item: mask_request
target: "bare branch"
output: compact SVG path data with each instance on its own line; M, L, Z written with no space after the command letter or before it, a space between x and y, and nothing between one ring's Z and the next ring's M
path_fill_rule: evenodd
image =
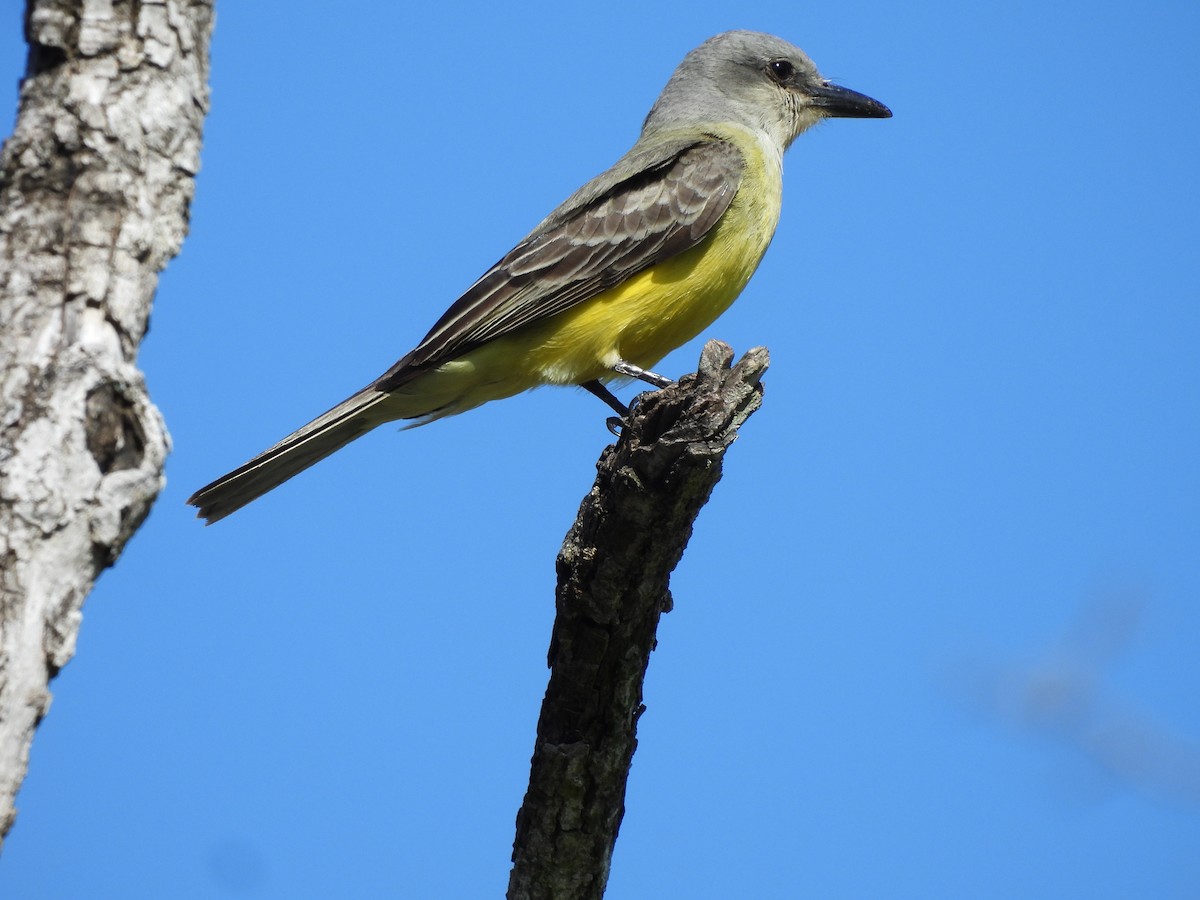
M752 349L733 368L731 348L714 340L705 346L697 373L684 377L677 385L642 395L616 443L602 453L594 486L583 502L558 558L557 615L548 656L552 672L540 717L529 788L518 817L508 898L516 900L598 900L604 893L613 848L624 810L625 787L636 742L636 722L642 711L642 686L660 615L671 608L668 578L681 557L698 514L721 475L722 459L744 421L762 404L761 378L769 361L765 348Z

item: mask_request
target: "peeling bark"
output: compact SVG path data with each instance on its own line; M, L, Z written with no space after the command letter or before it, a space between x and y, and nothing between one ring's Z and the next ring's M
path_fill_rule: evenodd
M612 851L623 814L626 783L636 744L636 723L643 711L642 686L660 615L672 608L668 577L681 558L697 516L720 477L724 454L747 418L762 404L761 377L769 362L765 348L752 349L731 369L732 350L715 340L705 346L697 373L668 388L642 395L622 429L620 440L602 453L593 489L583 502L558 558L557 614L548 657L552 672L539 721L529 788L518 816L508 900L599 900L604 894Z
M29 54L15 129L0 155L0 840L15 819L14 799L26 772L31 739L50 702L49 682L74 653L84 600L101 570L114 563L161 489L169 436L134 361L146 330L158 274L179 249L185 236L208 97L208 47L213 21L212 0L28 0L25 23Z

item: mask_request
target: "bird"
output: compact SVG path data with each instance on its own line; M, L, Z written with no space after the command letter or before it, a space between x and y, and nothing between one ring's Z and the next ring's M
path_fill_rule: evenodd
M605 385L634 378L660 388L673 382L651 370L666 354L705 330L742 292L768 248L781 213L783 153L802 132L826 118L889 118L893 113L878 100L828 81L803 51L777 36L749 31L730 31L713 36L684 56L652 106L632 147L616 164L579 188L477 280L442 315L423 339L376 380L241 466L195 492L187 501L208 524L222 519L385 422L406 420L417 426L543 385L583 386L622 416L629 412Z

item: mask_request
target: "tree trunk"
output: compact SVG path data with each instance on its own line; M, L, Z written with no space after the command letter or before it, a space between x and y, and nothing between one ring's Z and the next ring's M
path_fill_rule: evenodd
M583 502L558 558L557 614L548 655L552 673L539 720L529 788L518 816L508 900L599 900L604 894L613 847L624 811L625 787L636 744L636 723L642 712L642 686L660 615L671 608L668 578L683 554L697 515L720 477L723 457L744 421L762 404L761 377L769 362L765 348L751 350L731 369L732 351L715 340L704 347L698 372L665 389L644 394L623 426L619 442L601 455L596 482Z
M163 486L163 464L170 440L134 363L147 323L159 272L180 248L186 229L207 105L208 46L213 22L212 0L28 0L25 22L29 53L16 126L0 157L0 841L14 822L14 798L25 775L33 732L49 706L48 683L73 654L84 600L100 571L114 563Z

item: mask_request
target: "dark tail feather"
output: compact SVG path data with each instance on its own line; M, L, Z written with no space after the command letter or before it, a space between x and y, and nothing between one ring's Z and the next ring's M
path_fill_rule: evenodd
M199 490L188 499L187 503L198 508L198 516L210 524L236 511L369 431L387 419L369 415L374 406L387 397L386 393L368 388L349 398L243 465Z

